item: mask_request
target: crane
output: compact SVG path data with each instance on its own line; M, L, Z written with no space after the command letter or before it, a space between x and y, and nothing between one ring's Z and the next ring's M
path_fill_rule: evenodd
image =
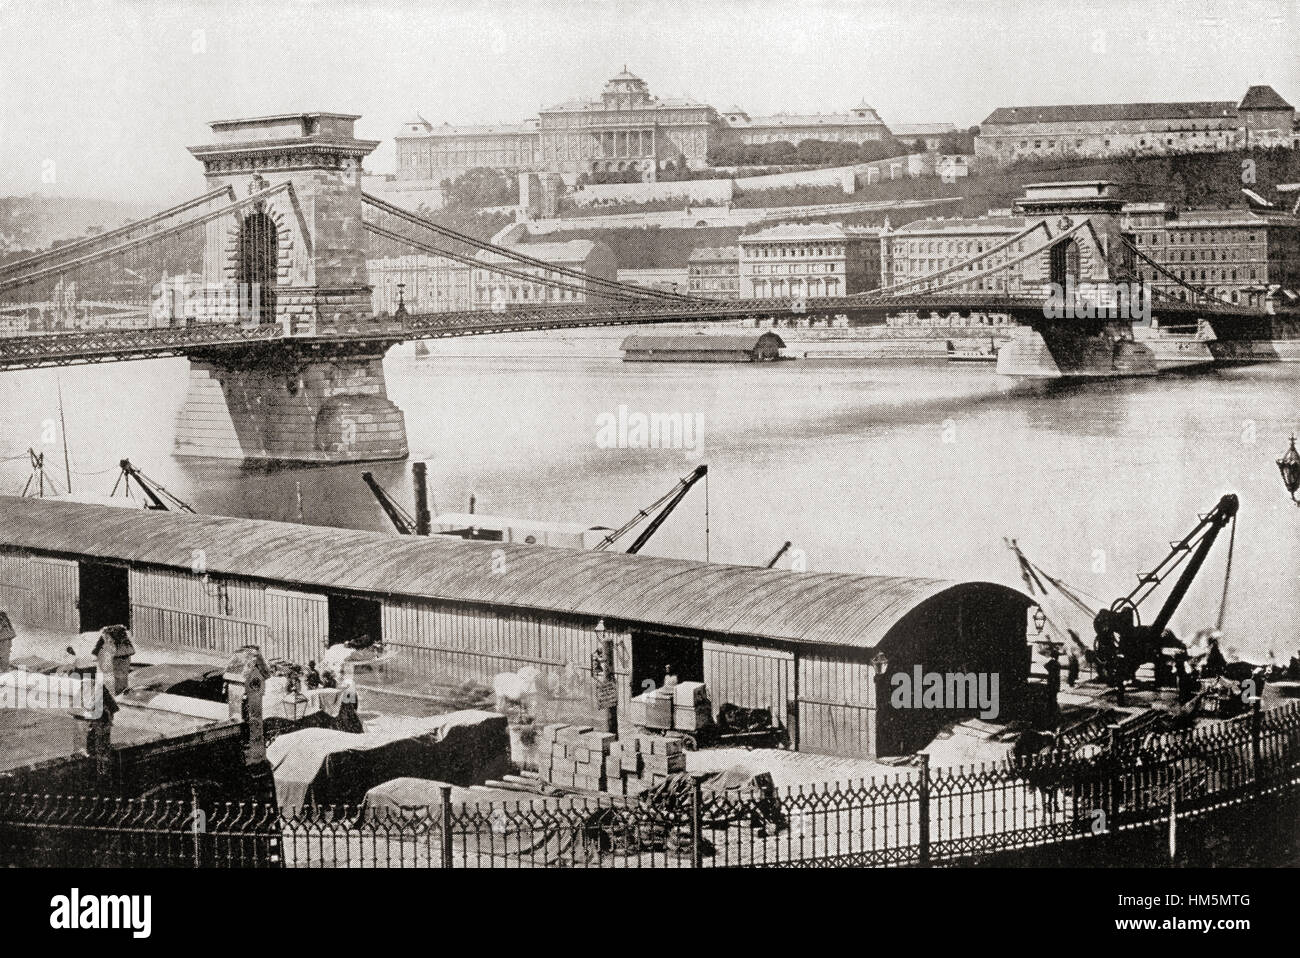
M1167 631L1168 624L1198 573L1221 530L1231 522L1234 526L1239 504L1236 494L1225 494L1209 513L1199 517L1199 522L1187 536L1171 545L1169 553L1152 571L1138 574L1138 585L1126 596L1115 600L1110 607L1099 611L1094 618L1095 642L1098 663L1118 686L1132 677L1141 664L1157 662L1164 648L1171 647L1185 650L1186 646ZM1142 624L1138 606L1185 561L1187 562L1166 600L1149 624Z
M661 510L641 533L627 550L627 554L637 554L640 550L696 483L707 475L707 465L701 464L688 475L684 477L668 492L640 511L624 525L611 532L594 547L594 551L602 551L608 548L629 531L662 506Z
M428 506L426 470L426 463L418 462L412 466L416 509L414 516L392 497L374 478L372 472L362 472L362 478L399 534L404 535L429 535L431 531L431 516Z
M792 546L791 541L785 541L779 549L767 563L765 568L771 569L775 567L778 562Z
M674 487L619 528L610 532L595 546L593 551L604 551L652 514L659 511L627 550L630 555L639 552L698 480L707 475L707 465L700 465L690 474L679 481ZM413 465L417 507L415 517L399 503L374 478L370 472L362 472L362 478L399 534L406 535L429 535L431 531L431 518L428 511L424 467L422 462ZM473 512L473 496L469 510Z
M165 487L148 477L131 463L128 458L119 461L120 471L118 478L115 482L110 496L115 495L121 484L125 495L129 498L131 482L133 478L148 501L145 508L160 511L181 511L193 514L195 510L187 503L168 491Z

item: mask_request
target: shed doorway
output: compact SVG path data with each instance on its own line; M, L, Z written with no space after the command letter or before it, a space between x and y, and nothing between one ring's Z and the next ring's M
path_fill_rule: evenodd
M79 562L79 632L95 632L107 626L118 625L130 628L131 608L129 592L129 569L125 566L88 562Z
M678 681L704 681L704 658L702 641L696 639L670 635L640 632L634 632L631 639L632 653L632 695L638 695L650 689L662 686L671 665L671 674L675 675Z
M358 647L363 647L383 640L381 607L378 600L334 595L329 595L328 600L328 629L330 646L356 640L364 640L356 643Z

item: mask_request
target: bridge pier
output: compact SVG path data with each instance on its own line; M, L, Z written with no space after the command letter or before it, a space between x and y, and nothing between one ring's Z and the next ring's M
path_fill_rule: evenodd
M188 395L176 419L175 455L236 460L251 466L311 463L336 463L404 459L408 453L403 412L387 397L383 363L387 343L314 343L309 340L281 340L252 349L217 349L192 355Z
M999 350L997 368L999 374L1024 378L1103 378L1156 375L1158 371L1153 352L1147 345L1134 340L1126 323L1110 323L1097 332L1043 323L1040 328L1025 327L1017 330L1009 341Z

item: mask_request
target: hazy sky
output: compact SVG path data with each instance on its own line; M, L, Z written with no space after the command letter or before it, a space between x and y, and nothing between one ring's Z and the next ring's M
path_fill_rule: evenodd
M417 110L434 123L517 121L554 102L598 95L605 80L626 65L661 96L687 94L723 109L735 103L753 113L842 111L865 97L888 122L949 121L969 127L999 105L1162 100L1236 100L1251 83L1269 83L1292 104L1300 104L1300 0L1057 0L805 0L518 0L206 0L0 0L0 195L43 193L128 199L157 204L202 192L200 168L184 147L208 141L207 120L310 109L359 113L359 135L385 141L366 164L375 173L393 169L392 136Z

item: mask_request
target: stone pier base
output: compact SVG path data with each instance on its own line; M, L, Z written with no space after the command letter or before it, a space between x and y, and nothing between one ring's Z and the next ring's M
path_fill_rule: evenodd
M1040 379L1129 377L1156 375L1157 369L1152 350L1119 329L1106 328L1094 333L1079 331L1061 326L1045 326L1040 330L1026 328L1018 329L998 353L997 373L1009 376Z
M249 465L333 463L404 459L408 452L403 413L387 397L382 358L387 344L366 343L323 345L300 340L192 355L188 396L176 419L175 455L238 460Z

